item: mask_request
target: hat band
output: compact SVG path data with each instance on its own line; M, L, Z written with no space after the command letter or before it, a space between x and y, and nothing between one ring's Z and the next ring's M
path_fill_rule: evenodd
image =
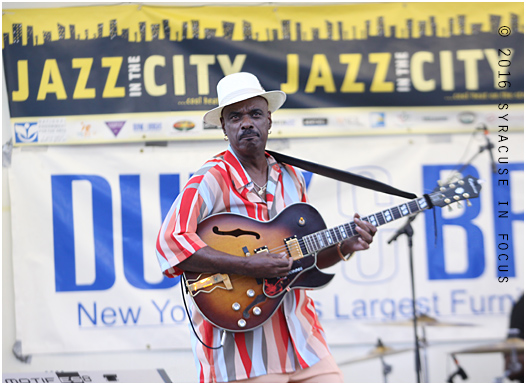
M232 101L238 98L239 96L247 94L258 94L265 93L265 89L251 88L246 88L244 89L232 92L222 98L220 106L225 106L229 104L232 104ZM252 97L254 96L249 96L251 97L247 97L247 99Z

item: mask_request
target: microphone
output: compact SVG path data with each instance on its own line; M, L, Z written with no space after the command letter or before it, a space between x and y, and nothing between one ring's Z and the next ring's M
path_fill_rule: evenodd
M480 149L481 152L487 149L490 155L491 164L492 170L493 173L497 173L497 169L495 161L493 155L493 151L491 150L495 147L493 143L492 144L489 138L489 131L484 123L481 128L477 128L483 131L487 143L486 146L482 146Z
M458 375L463 379L461 380L466 380L468 377L466 373L463 368L459 365L458 361L454 355L453 354L451 355L458 369L457 370L457 371L452 374L448 379L448 383L454 383L453 378Z

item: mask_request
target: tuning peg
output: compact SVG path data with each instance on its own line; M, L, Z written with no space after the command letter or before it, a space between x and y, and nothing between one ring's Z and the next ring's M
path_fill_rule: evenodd
M454 210L452 209L451 205L446 206L448 207L448 211L450 211L450 212Z
M470 207L472 206L472 204L470 200L468 200L470 199L466 200L467 206Z
M462 208L463 207L461 203L459 202L457 202L457 206L458 208Z

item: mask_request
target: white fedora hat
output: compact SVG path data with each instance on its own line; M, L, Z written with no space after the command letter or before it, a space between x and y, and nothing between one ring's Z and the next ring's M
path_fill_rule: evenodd
M220 119L222 110L225 106L240 102L257 96L261 96L267 100L269 111L273 113L282 106L286 99L286 94L281 91L265 91L256 76L250 73L244 72L240 72L225 76L219 81L217 85L218 102L219 106L209 111L205 114L203 119L206 123L218 126L222 126Z

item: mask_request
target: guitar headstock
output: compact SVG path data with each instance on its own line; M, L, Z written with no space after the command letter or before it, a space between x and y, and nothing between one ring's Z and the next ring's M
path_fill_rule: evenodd
M438 191L429 194L432 204L439 207L444 207L452 203L479 197L479 193L481 189L481 185L477 179L471 176L467 176L459 180L446 186L439 187Z

